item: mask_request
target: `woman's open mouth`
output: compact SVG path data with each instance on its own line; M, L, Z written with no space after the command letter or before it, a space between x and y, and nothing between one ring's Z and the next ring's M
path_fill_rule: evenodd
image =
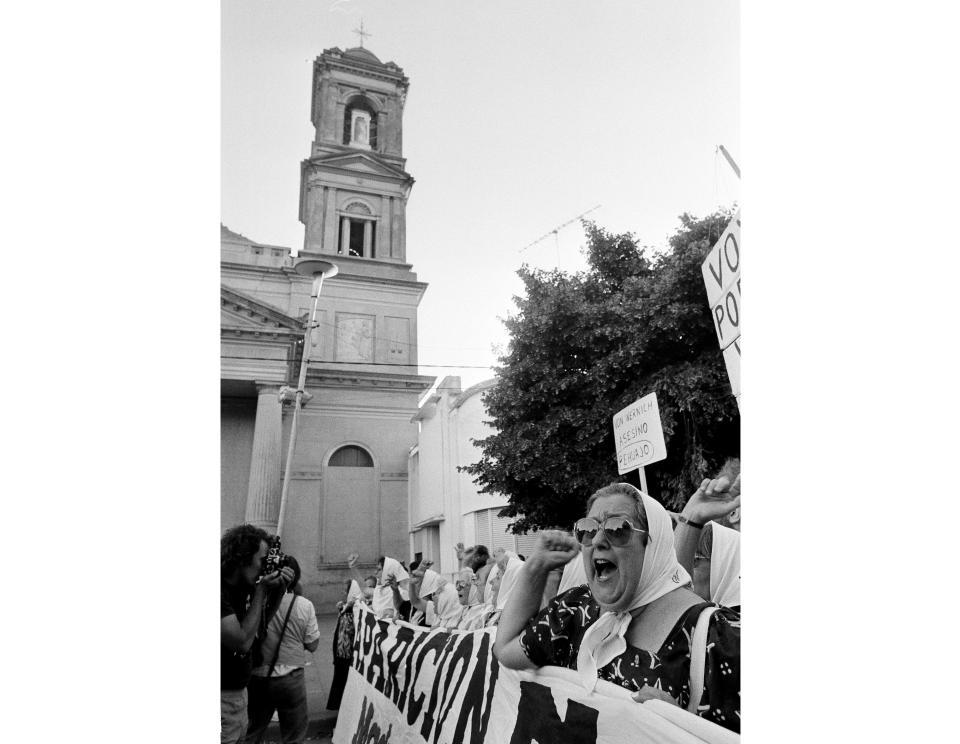
M611 580L617 569L617 565L607 559L594 559L593 563L595 571L596 579L599 583L605 583Z

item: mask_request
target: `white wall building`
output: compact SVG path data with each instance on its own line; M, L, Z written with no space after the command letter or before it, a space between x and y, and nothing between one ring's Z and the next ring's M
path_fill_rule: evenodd
M418 444L411 449L408 462L410 554L433 560L435 570L450 578L458 568L455 547L459 541L465 545L484 544L491 552L499 546L527 556L531 554L535 540L534 534L516 535L506 531L511 519L498 517L497 512L507 505L507 498L492 494L481 494L468 473L458 472L458 468L479 461L481 450L471 442L493 434L493 429L483 421L488 418L482 399L485 391L494 385L492 378L462 391L460 377L446 376L435 391L423 400L413 420L419 424Z

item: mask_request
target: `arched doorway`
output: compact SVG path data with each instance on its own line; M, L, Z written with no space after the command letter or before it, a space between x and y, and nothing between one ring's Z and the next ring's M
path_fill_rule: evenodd
M342 445L332 453L326 465L323 480L323 508L321 514L321 562L328 564L343 564L351 552L359 552L361 564L375 562L379 549L379 491L376 465L370 452L363 447L355 444Z

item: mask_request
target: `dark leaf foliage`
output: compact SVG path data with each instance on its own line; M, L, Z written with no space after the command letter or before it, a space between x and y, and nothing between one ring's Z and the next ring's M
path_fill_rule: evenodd
M521 268L526 296L515 298L519 312L504 321L512 337L497 373L497 384L484 395L495 434L477 442L483 452L480 461L465 468L484 491L504 494L510 502L500 515L515 518L513 531L569 525L583 514L584 501L598 488L618 479L611 416L643 395L656 391L669 457L646 468L648 488L669 509L679 510L702 479L717 470L727 457L739 456L739 417L713 327L700 267L732 215L725 210L699 219L683 213L680 228L670 239L668 251L650 256L631 233L615 235L586 220L588 271L575 274ZM625 478L637 483L635 473Z

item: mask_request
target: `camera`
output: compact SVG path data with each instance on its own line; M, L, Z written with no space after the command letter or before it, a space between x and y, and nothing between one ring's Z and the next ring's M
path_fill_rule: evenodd
M269 542L268 552L263 562L263 569L261 573L261 578L265 577L289 565L288 557L282 551L279 536L274 535Z

